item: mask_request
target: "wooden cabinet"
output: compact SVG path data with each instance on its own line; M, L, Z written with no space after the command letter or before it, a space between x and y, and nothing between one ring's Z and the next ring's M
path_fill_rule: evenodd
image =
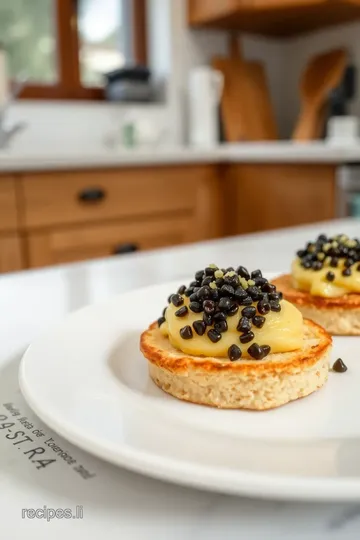
M227 202L226 225L225 227L227 234L239 234L293 226L333 219L335 215L335 167L331 165L309 165L279 164L269 165L253 164L251 165L234 165L229 167L225 198ZM229 201L232 201L232 209L229 208Z
M157 248L217 237L221 232L216 168L212 166L193 166L120 169L116 171L102 171L25 175L21 181L22 206L24 210L21 221L27 239L29 266L35 267L105 256L122 253L132 249L137 250Z
M180 166L178 167L134 168L111 170L102 170L83 172L70 172L29 174L24 176L21 184L24 211L23 226L31 229L35 228L71 224L89 223L113 219L133 219L137 217L160 215L165 213L172 214L191 211L195 208L198 195L202 189L212 189L213 166Z
M28 238L30 267L36 267L89 259L98 257L117 256L128 251L135 250L151 249L176 245L199 239L193 221L193 217L186 214L181 216L143 220L132 222L119 222L108 224L84 226L73 228L69 230L56 229L46 232L31 233Z
M249 233L331 219L335 217L335 166L310 164L224 164L204 165L120 168L116 170L105 170L22 174L0 177L0 273L101 257L118 256L127 252L165 247L230 235Z
M193 26L206 26L216 28L222 28L273 36L288 36L346 22L350 22L360 18L360 0L227 0L223 2L207 0L188 0L189 24Z
M17 229L17 206L16 202L15 181L11 176L0 176L0 232L7 231L13 231Z
M2 273L20 270L24 268L25 264L24 265L23 252L20 237L14 234L12 235L6 235L0 236L0 273ZM0 183L1 186L1 180Z

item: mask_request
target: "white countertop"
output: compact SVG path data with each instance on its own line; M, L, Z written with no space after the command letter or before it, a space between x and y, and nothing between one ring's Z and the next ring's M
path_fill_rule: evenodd
M78 540L119 539L180 540L225 539L293 540L305 538L322 540L359 539L360 505L294 503L252 500L202 492L155 481L106 464L77 449L56 435L36 418L23 401L18 388L17 369L23 351L30 342L69 313L87 304L100 301L126 290L174 279L180 279L212 261L225 266L239 264L271 271L286 270L297 247L321 232L332 234L342 232L359 237L360 221L343 220L335 222L240 237L78 264L0 276L0 421L5 411L3 403L14 402L34 425L70 452L95 476L87 481L69 472L66 464L56 463L52 469L37 470L27 456L5 436L5 430L0 430L0 508L1 530L7 532L6 539L33 538L37 540ZM21 508L41 508L45 505L50 508L83 506L84 519L80 521L54 520L49 523L40 519L21 519ZM264 253L271 255L264 266Z
M137 149L125 151L108 151L83 153L75 152L65 154L57 153L52 155L48 154L41 155L17 154L10 150L2 151L0 155L0 172L9 172L39 170L57 170L93 168L105 168L175 164L218 163L320 163L339 164L360 162L360 144L348 145L336 145L324 142L306 143L294 143L286 141L273 142L230 144L223 144L210 149L205 149L186 147L174 147L151 149Z

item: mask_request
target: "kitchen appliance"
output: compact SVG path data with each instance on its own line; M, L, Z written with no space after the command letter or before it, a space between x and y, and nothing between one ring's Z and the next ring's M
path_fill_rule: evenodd
M139 66L135 66L133 67L125 67L105 74L105 96L109 101L132 102L147 102L151 100L153 96L151 81L151 73L147 68Z
M209 147L213 146L219 143L219 130L218 109L223 89L223 77L222 73L207 66L201 66L192 69L189 76L188 86L189 138L190 144L194 146Z
M347 217L355 217L360 218L360 162L359 164L349 165L345 165L338 168L336 180L336 217L340 218Z
M231 142L265 140L272 140L277 139L277 129L264 67L261 62L247 62L242 56L237 35L232 35L230 39L230 53L228 57L213 57L212 66L223 73L224 79L224 90L221 102L221 112L224 131L226 141Z
M330 92L339 85L343 78L346 69L347 59L347 51L344 49L339 49L318 55L312 58L307 65L300 82L301 108L300 114L293 135L293 139L297 141L305 141L318 139L322 136L326 120L328 103Z

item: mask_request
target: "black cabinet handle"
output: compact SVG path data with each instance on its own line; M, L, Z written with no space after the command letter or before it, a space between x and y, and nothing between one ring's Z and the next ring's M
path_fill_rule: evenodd
M116 246L113 252L114 255L120 255L125 254L132 253L139 250L139 246L138 246L134 243L124 243Z
M89 187L91 188L86 188L78 193L78 200L85 203L98 203L102 201L106 196L106 192L104 189L96 187Z

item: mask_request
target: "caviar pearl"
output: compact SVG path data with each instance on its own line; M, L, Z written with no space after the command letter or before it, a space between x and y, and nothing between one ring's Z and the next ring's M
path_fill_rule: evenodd
M217 322L226 320L226 314L222 312L219 312L214 315L214 321Z
M251 319L256 315L256 308L253 306L247 306L249 307L245 307L241 312L242 316Z
M244 333L244 334L240 336L240 341L243 345L244 344L251 342L254 338L255 337L253 332L252 331L248 331L250 332Z
M166 320L165 317L160 317L157 322L158 322L158 326L160 327L165 321Z
M264 357L268 355L270 353L271 349L272 348L268 345L263 345L262 348L264 355Z
M241 358L242 353L240 348L236 345L235 344L231 346L230 346L228 350L228 356L231 361L235 361Z
M240 287L235 290L235 294L234 295L236 300L240 302L241 301L248 296L247 292L242 288Z
M335 278L335 274L333 272L329 271L328 273L327 271L326 277L327 281L332 282L333 282Z
M260 314L261 315L265 315L269 312L271 308L270 304L262 300L257 304L257 309Z
M225 284L221 287L221 294L224 296L233 296L235 292L235 290L231 285Z
M258 315L252 319L252 323L255 327L260 328L262 328L264 325L266 318L262 316Z
M276 301L270 301L270 305L271 311L276 312L280 312L281 310L281 305Z
M261 278L262 277L262 273L260 269L258 269L251 272L251 279L259 278L259 277Z
M252 286L248 288L246 292L248 293L253 300L260 300L261 296L261 291L258 287L254 286Z
M205 287L201 287L197 293L199 299L203 300L207 299L211 297L211 289L207 286L203 286Z
M228 315L231 316L235 315L238 311L239 309L238 305L234 302L232 302L228 310Z
M346 372L348 368L347 367L341 358L338 358L333 365L332 368L333 371L340 373Z
M203 314L203 320L207 326L211 326L213 323L213 317L212 315L205 312Z
M240 304L238 305L245 306L251 306L253 302L252 298L249 296L246 297L238 303Z
M248 349L247 351L251 357L255 359L256 360L260 360L264 358L266 356L262 347L256 343L253 343Z
M177 294L173 294L171 297L171 301L174 306L176 307L180 307L184 302L184 300L181 295Z
M175 312L175 315L178 317L183 317L187 315L188 314L188 310L187 306L182 306L180 309Z
M195 279L198 281L202 281L202 280L204 277L204 271L202 270L195 272Z
M245 332L250 331L251 327L251 323L249 319L246 317L241 317L237 326L237 330L240 332Z
M180 335L184 340L188 340L192 338L193 336L192 328L188 325L180 329Z
M213 343L217 343L221 338L221 333L218 332L214 329L212 329L208 331L207 334L209 338Z
M349 277L351 274L351 270L350 268L346 268L342 271L342 275L346 277Z
M198 320L193 322L193 327L195 331L199 336L203 336L205 333L206 329L206 325L204 321Z
M214 313L215 309L215 302L211 300L205 300L203 303L203 307L205 312L209 314L210 314Z
M194 312L195 313L199 313L203 311L203 309L199 302L191 302L189 305L190 310Z
M221 310L223 310L228 311L231 305L231 302L230 298L226 297L222 297L220 300L218 305Z
M219 321L214 324L214 328L217 332L222 333L227 331L228 329L228 325L226 321L227 320L222 320L224 321Z
M239 266L236 271L239 276L244 278L248 280L249 278L250 280L250 275L248 271L245 267L241 266Z

